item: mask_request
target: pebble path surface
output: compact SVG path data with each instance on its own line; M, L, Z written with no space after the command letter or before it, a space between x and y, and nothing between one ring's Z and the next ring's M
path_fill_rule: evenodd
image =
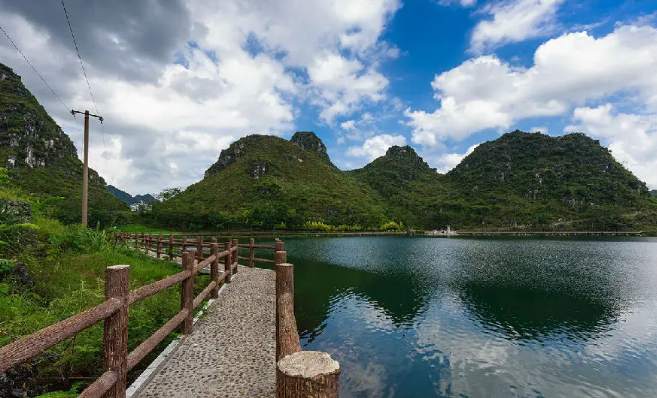
M138 396L144 398L267 397L275 397L275 271L239 266L238 273L203 316L194 326L194 330L160 368Z

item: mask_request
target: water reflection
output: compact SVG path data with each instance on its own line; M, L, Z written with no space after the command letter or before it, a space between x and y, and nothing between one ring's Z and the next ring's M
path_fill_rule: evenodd
M288 259L295 264L296 317L305 348L328 351L342 364L341 397L375 396L406 397L418 396L462 397L649 396L657 387L657 271L657 244L642 242L552 241L351 238L329 239L287 240Z
M540 341L554 335L564 336L573 339L587 339L608 330L610 325L617 320L618 312L611 300L592 300L587 297L575 294L555 293L538 288L520 287L509 287L468 282L461 287L460 296L468 309L485 327L495 332L503 332L507 338L524 340L533 339Z

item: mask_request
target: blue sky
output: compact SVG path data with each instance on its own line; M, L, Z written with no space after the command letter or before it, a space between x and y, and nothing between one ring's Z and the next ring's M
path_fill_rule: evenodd
M288 138L297 130L314 130L327 145L332 160L342 169L358 168L384 153L390 145L412 145L432 167L446 173L480 143L515 129L539 130L554 136L579 130L609 146L615 157L651 187L657 189L657 2L650 1L468 0L401 1L395 0L286 1L223 1L105 2L93 0L79 4L69 12L98 106L106 120L102 141L92 125L91 164L111 183L134 194L194 183L232 141L252 133L273 134ZM0 22L64 100L80 107L94 108L79 66L61 8L56 2L3 0ZM5 38L0 36L1 60L13 69L81 149L81 130Z

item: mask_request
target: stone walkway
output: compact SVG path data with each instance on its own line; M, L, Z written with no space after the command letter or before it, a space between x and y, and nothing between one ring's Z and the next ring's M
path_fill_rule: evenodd
M271 397L275 395L275 271L239 266L239 271L200 320L195 324L193 333L185 339L161 367L137 397L142 398Z

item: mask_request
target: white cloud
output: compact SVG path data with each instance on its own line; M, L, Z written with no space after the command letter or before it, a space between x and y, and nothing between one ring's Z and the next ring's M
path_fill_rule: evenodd
M592 136L603 139L609 143L609 147L616 159L623 164L653 189L657 189L657 113L644 115L617 113L613 112L613 104L606 104L595 108L583 107L576 108L573 113L573 120L576 124L565 127L565 132L583 131Z
M471 39L471 51L478 53L495 48L508 43L519 42L532 38L541 37L554 33L556 26L555 16L559 5L564 0L508 0L500 2L491 2L480 11L492 15L492 20L484 20L478 23L473 31Z
M383 75L371 68L367 68L358 60L349 60L339 54L329 53L315 59L315 63L308 67L308 73L312 89L315 93L314 102L324 108L320 113L320 118L327 122L331 123L336 116L352 114L364 101L376 102L385 98L383 91L388 85L388 81Z
M474 144L467 149L465 153L461 154L457 153L449 153L443 154L437 157L435 162L430 162L433 164L435 163L437 171L441 173L446 173L455 167L467 156L473 152L475 148L479 146L479 144Z
M366 103L384 100L388 81L377 69L381 61L396 56L397 49L379 38L387 23L401 5L397 0L368 1L266 2L223 1L219 2L176 2L172 0L150 8L126 3L123 8L112 8L112 19L126 22L115 26L131 25L125 31L111 31L115 25L98 21L99 16L107 15L103 2L93 2L74 10L73 22L86 21L81 49L100 112L105 116L106 149L103 156L97 129L92 128L92 166L110 182L131 193L154 192L169 186L184 186L197 181L231 141L251 133L284 134L293 131L299 112L297 105L304 102L318 105L322 120L332 123L336 116L347 116ZM0 22L65 101L78 109L93 109L68 32L62 32L60 5L55 2L11 2L0 15ZM0 37L1 59L23 77L23 81L71 137L80 150L80 130L4 37ZM157 13L144 24L131 24L130 7L139 7L141 15L149 10ZM95 45L102 45L103 51L91 52Z
M441 5L446 6L458 3L460 6L465 7L470 7L475 5L477 1L478 0L440 0L437 2Z
M584 32L566 34L542 44L534 53L534 65L530 68L515 67L494 56L483 56L466 61L456 68L436 76L431 85L441 106L432 113L408 108L404 113L411 120L407 123L413 128L412 141L423 145L437 145L447 138L460 140L473 133L488 128L508 128L518 120L530 117L541 117L567 114L574 106L582 105L588 101L604 99L613 94L632 95L631 100L645 104L645 108L657 111L657 59L657 29L649 26L620 26L606 36L596 38Z
M370 161L386 154L387 149L394 145L401 146L406 144L406 137L399 135L394 136L389 134L382 134L366 139L365 142L359 147L350 147L347 153L349 156L360 157L365 157Z
M349 121L342 122L341 125L340 125L343 130L347 130L347 131L356 129L355 124L355 120L347 120Z
M529 132L540 132L544 134L548 134L549 129L545 126L538 126L536 127L531 127L529 130Z

